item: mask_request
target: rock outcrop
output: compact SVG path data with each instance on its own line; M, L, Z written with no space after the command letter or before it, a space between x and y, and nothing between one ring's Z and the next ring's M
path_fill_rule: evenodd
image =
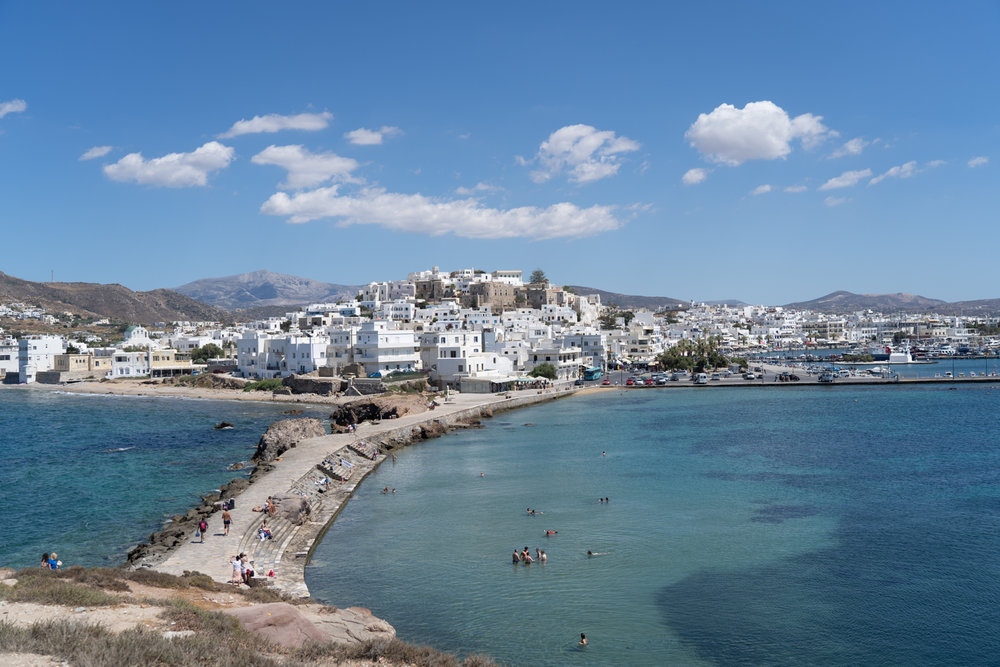
M329 637L318 628L295 607L287 603L268 603L238 609L224 610L224 612L236 618L245 629L281 646L289 648L297 648L309 641L320 642L329 641Z
M288 648L297 648L310 641L321 642L332 641L340 643L358 643L373 639L390 639L396 636L395 629L387 622L374 616L368 609L357 607L342 609L315 604L296 606L286 603L268 603L237 609L231 609L224 612L236 618L243 628L281 646Z
M277 516L296 525L302 525L309 517L311 510L306 498L293 494L276 494L271 497L277 508Z
M332 641L348 644L395 637L396 631L388 622L373 615L369 609L358 607L352 607L340 609L323 605L309 604L301 606L301 611L313 624L324 632Z
M300 441L327 434L320 419L310 418L301 418L283 420L271 424L260 439L257 449L251 460L256 464L269 463Z
M351 424L395 418L426 410L425 400L420 396L386 396L354 401L340 405L330 416L331 424L335 427L345 427Z

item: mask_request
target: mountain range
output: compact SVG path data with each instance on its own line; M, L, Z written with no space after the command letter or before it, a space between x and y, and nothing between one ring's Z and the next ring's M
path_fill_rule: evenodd
M42 307L49 313L69 312L88 318L109 318L130 323L145 324L174 321L232 321L232 316L224 310L188 297L175 291L164 289L159 289L146 292L135 292L119 284L105 284L74 282L69 283L55 282L41 283L24 280L0 272L0 303L23 303Z
M800 310L811 310L821 312L839 312L844 313L870 309L878 312L938 313L944 315L968 315L994 313L1000 312L1000 299L992 299L951 302L905 293L885 294L857 294L846 291L836 291L813 300L787 304L783 307Z
M332 302L355 297L360 286L334 284L262 270L239 275L193 281L174 290L160 289L144 292L135 292L119 284L33 282L0 273L0 303L22 303L41 306L51 313L70 312L84 317L105 318L140 324L176 321L246 321L271 316L280 316L293 307L319 302ZM1000 299L950 302L905 293L887 294L857 294L845 291L836 291L813 300L785 304L786 308L805 309L823 312L850 312L868 310L883 312L934 313L945 315L1000 314ZM604 305L615 305L624 309L646 308L656 310L684 308L688 303L676 298L620 294L590 287L564 286L580 295L599 294ZM731 300L728 305L742 305L738 300Z
M358 294L359 286L327 283L301 277L261 270L230 276L197 280L175 288L175 291L207 304L231 310L253 308L265 306L295 306L313 303L324 303L353 298Z

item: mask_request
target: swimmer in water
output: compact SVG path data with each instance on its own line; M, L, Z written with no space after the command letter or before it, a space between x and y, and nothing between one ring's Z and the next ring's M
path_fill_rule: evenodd
M586 646L588 643L585 633L581 633L581 638L579 642L578 641L578 645L582 646Z
M554 534L558 533L558 531L551 530L547 530L545 534L547 535L545 536L550 536Z

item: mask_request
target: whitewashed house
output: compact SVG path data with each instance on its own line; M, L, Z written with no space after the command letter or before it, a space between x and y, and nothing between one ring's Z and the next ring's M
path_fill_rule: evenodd
M370 374L376 372L410 371L419 370L420 366L419 348L414 330L400 329L397 323L383 320L373 320L362 325L357 334L355 346L355 361L364 365L366 372Z
M65 352L64 340L60 337L51 335L28 335L18 341L18 370L20 383L30 383L35 382L37 373L50 370L54 367L54 356Z

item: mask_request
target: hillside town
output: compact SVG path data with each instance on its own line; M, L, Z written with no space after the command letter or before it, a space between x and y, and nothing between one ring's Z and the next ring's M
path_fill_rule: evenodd
M129 326L112 342L86 331L13 335L0 331L0 375L6 383L63 383L87 379L164 378L211 372L256 380L303 376L376 378L422 376L437 388L469 392L507 391L540 375L554 382L570 382L621 367L655 367L659 356L683 342L709 341L725 354L743 356L777 350L849 349L859 353L903 346L924 357L995 354L1000 347L997 318L879 313L871 310L833 314L771 306L690 304L681 308L657 312L645 309L630 310L551 284L540 269L525 279L521 270L440 270L438 266L410 273L404 279L367 284L353 299L295 307L283 315L228 326L214 322L176 322ZM53 326L73 313L48 313L36 304L0 304L0 319L11 324L33 319Z

